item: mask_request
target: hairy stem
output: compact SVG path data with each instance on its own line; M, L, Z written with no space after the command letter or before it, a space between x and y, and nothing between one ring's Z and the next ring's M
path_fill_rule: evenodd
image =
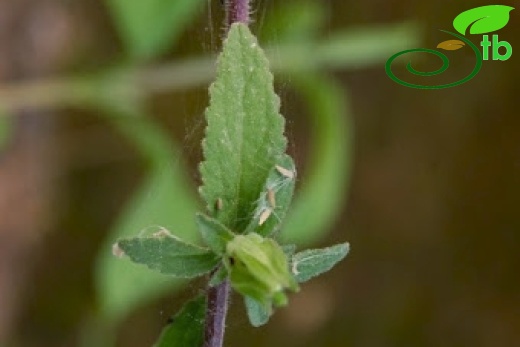
M207 302L204 338L204 347L222 347L223 345L225 330L225 324L229 301L230 287L229 279L215 287L209 287L207 295ZM240 23L249 24L250 18L250 0L224 0L226 15L226 27L229 28L234 23Z
M249 24L250 20L250 0L225 0L226 16L226 24L228 28L231 24L240 22L241 23Z
M230 285L228 279L226 281L215 287L209 287L207 295L207 304L205 326L204 347L222 347L224 338L225 327L225 323L227 312L230 290Z

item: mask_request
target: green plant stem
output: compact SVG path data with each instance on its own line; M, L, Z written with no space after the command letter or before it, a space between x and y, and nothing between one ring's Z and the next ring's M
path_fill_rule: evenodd
M209 287L207 295L207 302L205 326L204 337L204 347L222 347L224 339L226 317L229 303L230 285L229 279L214 287ZM225 0L226 22L227 29L234 23L240 23L249 24L250 0Z
M204 347L222 347L224 338L225 328L225 324L229 300L230 286L228 279L222 283L214 287L209 287L207 295L207 304L205 326Z

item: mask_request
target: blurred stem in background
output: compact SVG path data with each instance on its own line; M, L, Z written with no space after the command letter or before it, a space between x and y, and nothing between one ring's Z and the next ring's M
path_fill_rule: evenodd
M80 76L17 82L0 87L0 104L6 111L24 108L56 108L68 106L85 106L108 102L114 103L123 100L143 100L150 95L199 87L207 84L215 77L214 57L195 57L151 67L120 67L92 76L82 77ZM266 50L271 57L271 65L274 73L295 72L304 72L319 69L363 69L383 61L398 48L411 47L419 41L416 25L408 22L379 27L359 27L332 34L323 41L313 42L282 43L274 47L267 46Z

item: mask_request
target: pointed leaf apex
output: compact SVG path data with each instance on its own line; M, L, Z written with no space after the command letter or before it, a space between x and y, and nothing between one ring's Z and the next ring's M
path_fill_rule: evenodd
M292 271L299 283L303 283L313 278L330 270L346 256L350 249L349 243L345 243L321 249L305 250L294 255L292 259Z

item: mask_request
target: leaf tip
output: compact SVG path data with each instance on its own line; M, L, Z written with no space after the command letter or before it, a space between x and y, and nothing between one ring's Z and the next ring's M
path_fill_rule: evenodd
M174 237L170 232L170 231L165 228L160 227L159 231L158 231L152 234L152 237L160 239L167 237Z
M350 243L348 242L344 242L346 243L340 244L342 247L344 251L346 257L350 251Z
M112 253L115 257L120 258L122 258L126 255L123 249L120 247L119 242L117 242L112 245Z

